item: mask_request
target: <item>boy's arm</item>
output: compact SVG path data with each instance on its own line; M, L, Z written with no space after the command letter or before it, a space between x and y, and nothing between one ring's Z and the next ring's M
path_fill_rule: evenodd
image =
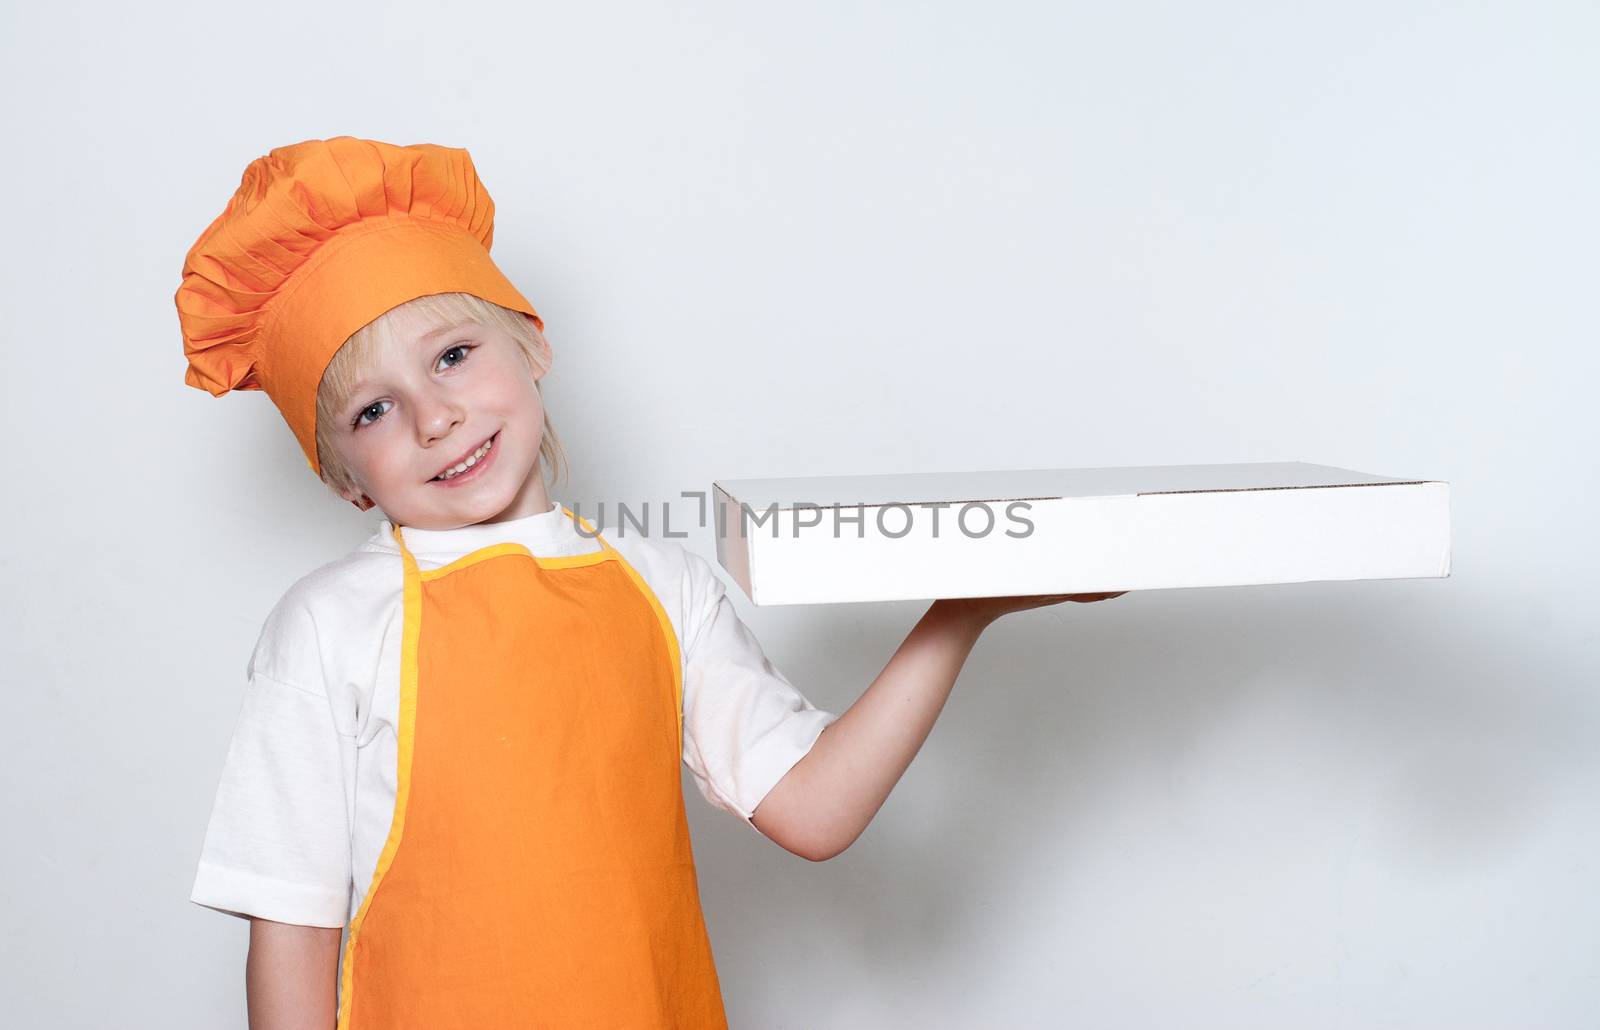
M1071 600L1089 602L1121 595L1108 593L938 600L933 603L870 686L850 708L822 731L809 752L775 785L752 813L751 821L758 829L785 849L815 862L834 857L852 844L871 821L920 748L941 711L964 662L984 629L1003 613Z
M246 972L248 1023L251 1030L328 1030L336 1023L335 992L341 929L289 924L252 917Z

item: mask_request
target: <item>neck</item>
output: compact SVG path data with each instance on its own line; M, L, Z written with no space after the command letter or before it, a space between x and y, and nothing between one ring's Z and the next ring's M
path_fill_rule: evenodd
M504 522L546 512L550 507L550 502L542 476L542 462L535 462L524 482L505 509L493 516L482 521L486 523Z

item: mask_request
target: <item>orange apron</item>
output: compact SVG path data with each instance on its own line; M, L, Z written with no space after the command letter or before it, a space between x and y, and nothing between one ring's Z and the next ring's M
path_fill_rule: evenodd
M606 540L596 554L544 558L513 542L483 548L436 570L420 571L395 526L405 574L396 803L391 830L343 949L338 1030L550 1028L726 1028L726 1020L698 889L681 786L682 688L677 637L654 592Z

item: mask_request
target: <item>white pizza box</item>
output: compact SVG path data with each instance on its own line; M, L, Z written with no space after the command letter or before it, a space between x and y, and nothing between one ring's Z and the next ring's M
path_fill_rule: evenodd
M770 605L1090 592L1347 580L1447 577L1451 566L1448 482L1388 477L1314 464L1291 462L717 480L713 487L717 558L757 605Z

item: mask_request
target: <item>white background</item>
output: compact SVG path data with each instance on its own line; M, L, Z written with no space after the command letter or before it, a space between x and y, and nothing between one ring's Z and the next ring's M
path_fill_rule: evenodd
M365 539L376 522L324 490L264 394L215 398L187 386L173 299L185 250L227 201L248 161L274 146L340 134L468 147L498 206L495 258L545 316L556 359L545 394L576 470L552 495L566 503L666 501L725 477L1297 460L1452 483L1456 537L1452 578L1151 592L1006 616L981 639L931 737L871 827L841 858L811 865L688 795L703 896L731 1020L737 1028L1118 1027L1594 1027L1600 1020L1600 938L1594 416L1600 14L1592 4L1225 3L1202 4L280 4L6 5L3 16L5 357L4 667L0 709L0 979L8 1027L243 1027L246 924L186 901L251 650L265 613L293 580ZM738 604L775 663L819 706L842 712L874 678L925 604L756 609ZM713 556L711 529L691 526L690 547Z

